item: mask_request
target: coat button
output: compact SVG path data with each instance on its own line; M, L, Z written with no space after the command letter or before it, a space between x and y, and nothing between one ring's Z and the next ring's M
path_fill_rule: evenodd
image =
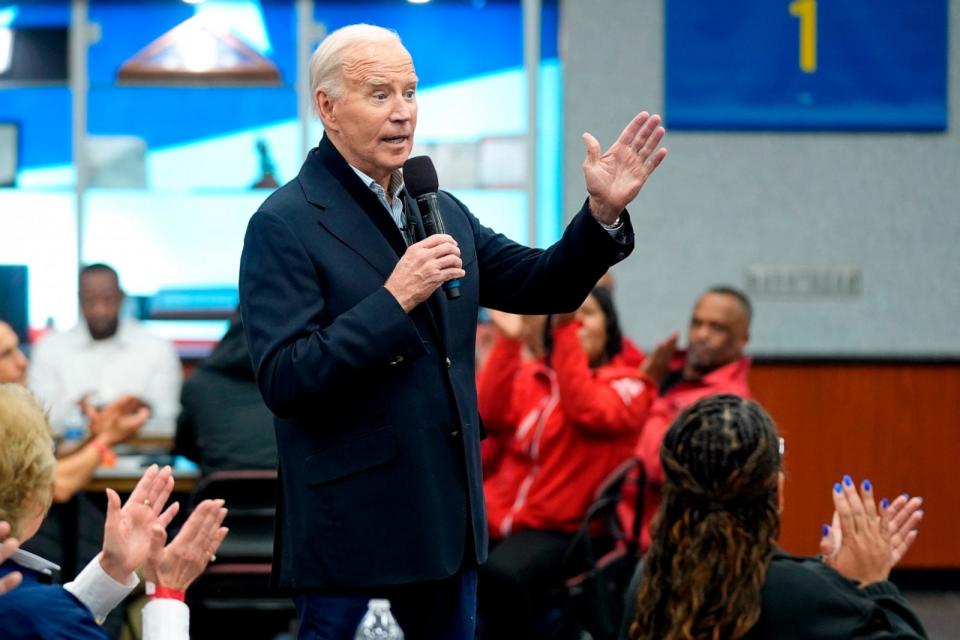
M404 357L401 355L397 355L394 359L389 362L389 365L394 366L401 364L404 360Z
M450 358L446 356L445 361L446 366L448 369L452 367L452 362Z
M455 429L449 432L449 437L453 440L455 441L459 439L461 435L460 431Z

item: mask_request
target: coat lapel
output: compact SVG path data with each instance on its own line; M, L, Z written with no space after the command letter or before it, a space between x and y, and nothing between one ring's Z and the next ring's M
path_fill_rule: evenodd
M386 278L391 274L399 257L406 248L402 235L377 198L350 168L325 136L317 148L311 151L298 176L298 180L307 200L322 210L318 218L320 224L342 241L344 245L358 254Z

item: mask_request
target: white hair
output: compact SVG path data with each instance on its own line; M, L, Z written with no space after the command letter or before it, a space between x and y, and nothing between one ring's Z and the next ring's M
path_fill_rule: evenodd
M362 44L395 42L401 44L400 37L396 32L379 26L361 23L341 27L330 34L322 41L313 54L310 66L310 84L311 96L316 96L317 89L322 89L330 96L336 98L342 96L344 91L342 68L345 51L353 46Z

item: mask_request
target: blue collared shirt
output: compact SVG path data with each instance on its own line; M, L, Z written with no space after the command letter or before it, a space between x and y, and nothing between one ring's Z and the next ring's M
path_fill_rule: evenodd
M397 169L391 174L389 186L390 200L387 199L387 193L382 186L369 176L355 167L350 165L353 170L376 196L386 209L402 232L406 229L406 222L403 203L400 193L404 187L402 169Z

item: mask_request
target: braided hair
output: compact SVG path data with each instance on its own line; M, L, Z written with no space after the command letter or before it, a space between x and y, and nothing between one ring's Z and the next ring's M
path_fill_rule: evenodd
M666 478L660 507L655 520L651 547L646 557L646 572L638 598L637 617L630 629L630 639L735 639L744 636L760 617L761 590L779 531L778 476L781 466L778 434L771 417L756 403L730 394L704 398L682 411L665 435L660 456Z

